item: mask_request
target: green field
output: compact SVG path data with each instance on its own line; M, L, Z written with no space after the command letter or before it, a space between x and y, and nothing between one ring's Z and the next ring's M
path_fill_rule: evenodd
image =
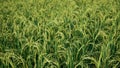
M0 0L0 68L120 68L120 0Z

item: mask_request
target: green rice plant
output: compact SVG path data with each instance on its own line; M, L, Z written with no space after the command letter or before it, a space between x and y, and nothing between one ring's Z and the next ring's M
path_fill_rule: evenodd
M120 33L120 1L118 0L88 0L54 0L5 0L1 0L0 3L0 68L119 68L120 66Z

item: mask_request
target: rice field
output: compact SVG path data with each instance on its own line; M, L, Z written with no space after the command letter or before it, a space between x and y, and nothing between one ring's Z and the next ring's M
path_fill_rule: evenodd
M0 0L0 68L120 68L120 0Z

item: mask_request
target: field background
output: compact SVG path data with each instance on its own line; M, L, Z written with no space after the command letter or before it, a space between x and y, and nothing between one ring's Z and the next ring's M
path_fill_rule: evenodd
M0 68L120 68L120 0L0 0Z

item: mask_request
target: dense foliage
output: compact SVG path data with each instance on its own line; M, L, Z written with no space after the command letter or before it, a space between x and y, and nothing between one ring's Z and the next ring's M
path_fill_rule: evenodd
M119 68L120 66L120 0L0 0L0 68Z

